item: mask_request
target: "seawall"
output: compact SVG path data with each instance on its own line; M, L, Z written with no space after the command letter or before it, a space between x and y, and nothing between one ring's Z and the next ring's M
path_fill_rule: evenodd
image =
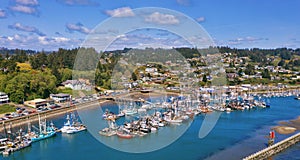
M259 160L266 159L273 156L278 153L283 151L284 150L297 143L300 141L300 132L296 134L281 141L273 145L255 153L251 155L244 158L242 159L245 160Z
M99 102L98 100L94 100L94 101L87 102L67 107L62 107L46 111L35 113L26 116L18 117L14 118L3 121L0 124L0 132L3 132L5 126L7 130L8 128L8 127L11 123L12 128L20 126L28 123L29 122L33 122L38 121L38 116L40 115L41 118L48 118L57 116L65 114L69 112L70 112L81 109L85 109L91 107L96 107L103 103L110 102L107 100L101 101Z

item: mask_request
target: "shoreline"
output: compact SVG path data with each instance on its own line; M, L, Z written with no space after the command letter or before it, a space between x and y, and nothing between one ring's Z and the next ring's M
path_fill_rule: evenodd
M0 128L0 132L3 132L5 126L6 130L11 123L12 128L18 127L19 126L24 125L30 122L34 122L38 121L39 114L41 116L39 117L51 118L56 117L67 113L83 109L88 109L86 108L94 107L111 102L110 100L98 101L99 100L95 101L87 102L85 103L68 107L63 107L55 109L29 115L7 120L1 122Z
M66 106L59 108L42 112L40 112L24 116L10 119L0 122L0 132L4 132L4 127L9 128L7 127L11 124L12 128L14 128L28 123L29 122L34 122L38 121L38 115L40 115L40 117L50 118L62 115L72 111L88 109L88 108L100 106L104 104L115 103L117 103L115 101L102 98L104 99L95 100L70 106L68 107ZM158 97L164 95L169 95L167 96L174 95L180 95L177 93L164 92L160 93L155 92L145 93L135 92L131 92L122 97L123 99L124 97L131 98L139 98ZM119 95L117 96L121 96L123 95Z
M69 107L65 106L60 108L55 109L37 113L32 114L25 116L10 119L0 122L3 125L0 125L0 132L2 132L4 128L4 124L6 126L12 123L12 128L23 125L29 122L34 122L38 120L38 115L49 118L61 115L70 112L78 110L85 109L89 108L93 106L101 106L102 104L113 103L118 103L115 101L112 100L114 99L109 99L109 97L102 97L102 100L101 98L97 100L87 102L74 105ZM159 92L155 91L147 93L142 93L138 91L132 91L134 92L127 93L123 93L119 95L114 96L113 98L125 98L140 99L144 99L153 97L170 96L179 96L180 94L181 93L173 92ZM278 125L273 127L272 129L274 129L277 133L282 134L290 134L300 130L300 115L299 117L293 120L289 120L289 122L285 121Z

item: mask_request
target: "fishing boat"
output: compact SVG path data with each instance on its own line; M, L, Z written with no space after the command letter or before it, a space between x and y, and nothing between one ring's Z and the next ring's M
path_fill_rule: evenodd
M137 110L133 109L127 109L123 110L123 111L126 116L130 116L134 115L138 113Z
M20 129L19 133L19 137L18 135L14 140L15 141L7 141L6 143L7 145L5 149L5 150L1 153L5 156L9 155L11 153L28 147L31 146L32 140L23 135L22 134L22 130Z
M99 131L99 133L100 135L107 136L109 137L117 134L118 133L114 130L110 128L105 128Z
M121 131L119 131L116 133L119 138L128 139L130 139L134 137L132 134L123 132Z
M223 112L225 111L225 108L220 106L213 106L210 108L216 111Z
M31 139L32 142L36 142L42 140L52 137L56 135L56 131L54 130L53 126L47 126L47 122L46 119L43 121L41 121L40 115L39 117L39 131L38 133L34 132L31 132L30 128L29 130L28 128L28 132L25 136L30 139Z
M6 149L9 142L8 138L3 138L1 139L0 140L0 152L5 150Z
M66 122L65 122L63 127L60 129L62 133L72 134L75 133L83 131L87 129L85 126L77 121L74 114L71 114L72 118L71 119L69 115L68 114L66 120L68 121Z

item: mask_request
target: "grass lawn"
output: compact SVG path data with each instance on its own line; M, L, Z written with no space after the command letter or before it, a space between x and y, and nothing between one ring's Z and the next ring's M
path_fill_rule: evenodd
M12 112L16 111L16 107L8 104L2 104L4 105L0 105L0 114L3 114Z

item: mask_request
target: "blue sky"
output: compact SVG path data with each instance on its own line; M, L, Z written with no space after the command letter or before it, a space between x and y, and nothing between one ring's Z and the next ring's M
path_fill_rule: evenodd
M1 0L0 5L0 47L29 49L40 50L56 50L59 48L71 48L78 47L92 30L99 24L111 17L117 17L121 15L125 17L135 16L132 12L135 8L148 7L162 7L180 12L188 16L199 23L208 33L214 41L216 45L220 45L241 48L251 48L255 47L264 48L275 48L279 47L300 48L300 15L299 11L300 1L296 0L289 0L287 1L279 0L184 0L91 0ZM173 43L176 36L170 33L168 37L158 31L154 34L148 31L143 32L139 30L126 35L127 39L133 37L131 45L119 41L120 47L128 46L134 47L135 42L143 43L143 38L147 37L147 43L152 44L151 41L156 41L164 38L164 45L175 47L178 43ZM161 21L168 17L158 13L152 16L160 16ZM174 21L167 25L177 25L177 21ZM177 16L172 16L173 20L176 20ZM158 38L157 35L164 35Z

